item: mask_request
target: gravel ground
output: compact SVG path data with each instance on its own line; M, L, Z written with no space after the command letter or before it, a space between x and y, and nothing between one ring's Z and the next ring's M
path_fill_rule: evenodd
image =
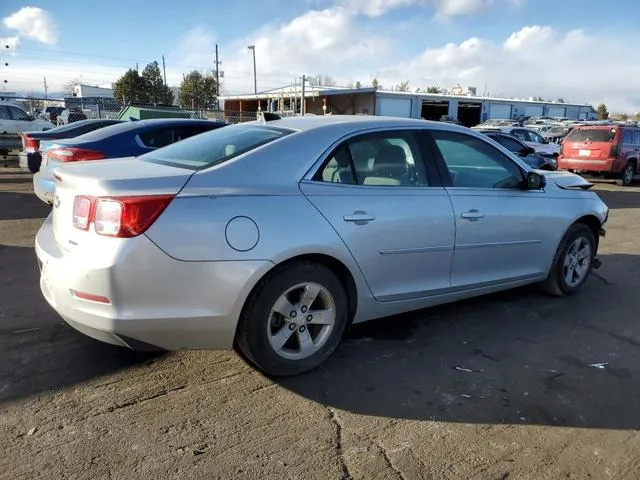
M0 170L0 479L127 479L253 478L260 479L477 479L640 478L640 386L632 379L640 377L639 357L640 263L640 188L623 188L601 183L596 188L612 209L606 238L601 246L602 267L579 295L568 299L548 298L532 287L356 326L328 364L304 376L275 382L255 371L233 352L182 352L154 355L135 353L96 342L72 330L50 309L40 295L32 238L49 210L32 194L30 176L7 167ZM588 366L603 362L602 369Z

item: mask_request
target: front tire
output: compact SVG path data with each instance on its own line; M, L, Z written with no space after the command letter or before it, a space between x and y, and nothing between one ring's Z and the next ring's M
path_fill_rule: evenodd
M268 375L275 376L293 376L310 370L322 364L336 349L349 321L349 305L346 291L338 277L327 267L321 264L305 261L287 265L261 281L251 294L240 319L235 344L248 360Z
M583 285L591 272L596 251L596 244L594 233L586 224L576 223L570 227L562 239L556 252L549 276L543 285L544 290L553 295L561 297L575 294Z

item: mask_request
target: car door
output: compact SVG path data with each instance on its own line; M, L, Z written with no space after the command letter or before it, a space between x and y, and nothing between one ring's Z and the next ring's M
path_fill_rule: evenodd
M381 301L390 301L421 297L449 291L455 229L452 206L447 194L441 184L435 163L426 152L419 130L395 130L357 135L340 144L329 154L312 179L301 183L301 190L338 233L358 264L375 298Z
M543 190L526 190L522 188L524 177L522 169L514 160L492 145L480 138L465 133L439 130L432 130L431 134L445 175L446 188L452 201L456 223L456 233L452 272L452 287L457 290L544 277L556 248L554 236L547 233L558 229L560 218L555 216L553 205Z

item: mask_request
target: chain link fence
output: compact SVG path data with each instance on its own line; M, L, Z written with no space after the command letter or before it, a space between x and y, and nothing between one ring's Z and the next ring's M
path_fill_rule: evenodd
M216 108L204 109L187 109L172 105L166 105L135 103L121 104L110 98L80 98L48 99L32 97L12 97L4 100L15 102L34 117L47 119L57 125L84 119L111 119L136 120L160 118L178 118L207 119L232 123L239 123L257 120L259 112L253 110L235 111ZM52 117L46 113L55 107L56 114ZM68 109L71 113L67 115L60 115L64 109Z

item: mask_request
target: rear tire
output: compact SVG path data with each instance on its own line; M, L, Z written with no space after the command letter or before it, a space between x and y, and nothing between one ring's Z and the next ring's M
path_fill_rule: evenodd
M582 223L576 223L571 226L562 239L555 255L549 276L542 286L547 293L560 297L575 294L583 285L591 272L596 252L596 243L593 231L586 225Z
M620 177L616 183L621 186L632 186L636 172L636 165L634 161L628 161L620 175Z
M236 337L236 346L249 361L268 375L281 377L297 375L315 368L324 362L336 349L349 322L349 306L347 294L340 280L328 267L317 263L303 261L287 265L261 280L250 296L239 321Z

